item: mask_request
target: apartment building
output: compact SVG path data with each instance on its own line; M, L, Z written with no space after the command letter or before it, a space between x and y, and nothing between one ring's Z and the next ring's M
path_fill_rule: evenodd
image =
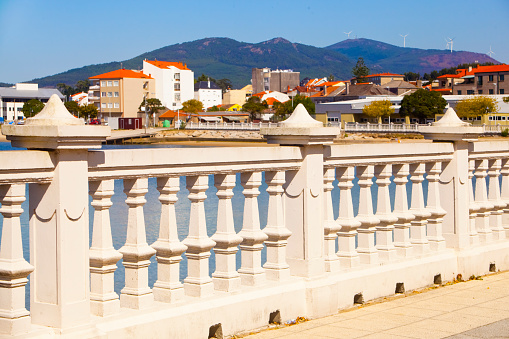
M377 73L379 74L374 74L366 76L364 82L372 83L379 86L383 86L388 83L392 81L404 81L404 75L391 73Z
M203 103L203 108L207 109L213 106L222 105L222 92L221 88L217 86L214 82L208 81L200 81L194 84L194 99L198 100Z
M189 69L186 64L179 62L172 62L153 60L143 60L143 73L155 79L155 97L161 101L162 105L172 110L174 110L182 108L182 103L186 101L194 98L194 72Z
M458 69L455 74L446 74L438 77L439 83L438 90L443 90L448 89L453 95L484 95L509 94L509 82L504 79L509 76L509 65L502 64L498 65L470 67L467 69Z
M25 119L22 110L24 103L32 99L40 100L41 102L46 103L53 94L57 94L62 101L65 101L65 97L58 89L38 88L38 84L32 83L18 83L11 87L0 87L0 107L1 117L3 117L4 121L11 121Z
M223 95L223 105L232 105L236 104L241 106L251 97L253 92L253 88L252 85L247 85L240 89L235 89L237 90L231 89L226 91Z
M138 117L139 107L146 95L149 98L155 98L155 80L151 77L139 71L121 69L94 76L89 78L92 83L89 89L89 102L94 104L99 110L100 118L107 120L110 118L134 118Z
M272 91L285 92L289 90L294 88L300 84L300 72L295 72L291 69L283 70L272 70L269 68L252 68L252 79L253 93L259 93L265 91Z

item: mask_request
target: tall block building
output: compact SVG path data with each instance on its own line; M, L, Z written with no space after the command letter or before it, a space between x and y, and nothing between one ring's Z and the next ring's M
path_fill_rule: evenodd
M143 73L155 79L155 97L161 101L162 105L172 110L178 109L182 108L182 103L186 101L194 98L194 72L189 69L186 64L178 62L172 62L153 60L143 60Z
M288 88L292 89L299 85L300 81L300 72L295 72L289 69L287 70L272 70L269 68L252 68L252 79L253 93L258 93L264 91L271 91L286 92Z

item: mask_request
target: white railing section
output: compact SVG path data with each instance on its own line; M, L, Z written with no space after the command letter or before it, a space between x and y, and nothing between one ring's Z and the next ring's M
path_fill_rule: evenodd
M267 123L260 122L256 123L252 122L247 123L241 122L197 122L199 123L191 122L187 122L185 129L208 130L247 130L256 131L261 129L259 128L270 127L274 127L278 125L278 123L267 122Z
M401 270L412 272L444 270L457 260L454 249L505 244L509 229L509 148L507 142L468 143L468 157L458 157L452 142L406 144L369 144L314 146L313 152L323 153L323 173L309 172L301 147L289 146L250 148L198 148L101 150L88 152L88 185L94 215L89 253L90 285L87 300L95 320L80 318L72 326L96 326L106 333L115 329L153 326L142 319L151 310L168 310L169 324L157 326L180 329L181 311L193 318L198 330L228 319L225 308L232 307L238 312L266 312L267 305L257 301L270 296L279 309L286 309L278 297L280 286L297 301L301 296L300 291L313 290L314 282L308 286L304 277L337 281L326 288L338 288L338 294L354 292L363 285L367 292L369 284L358 281L372 281L374 285L365 296L372 297L394 290L393 286L378 286L378 279L397 280ZM36 327L32 326L30 313L25 307L25 287L28 277L40 261L59 246L48 241L45 251L32 251L30 263L24 260L20 221L21 203L34 194L44 194L44 190L30 189L30 196L25 198L25 183L42 186L64 175L55 169L51 152L39 151L0 152L0 198L3 220L0 253L0 334L12 335L55 328L39 316ZM113 248L110 208L116 179L122 179L128 218L125 244L120 248ZM152 244L147 243L144 209L149 178L156 178L161 206L158 239ZM176 207L180 176L185 176L191 206L186 239L178 239ZM217 230L212 236L208 236L205 212L206 191L211 173L218 193ZM243 220L242 231L235 233L232 200L237 172L244 190ZM315 223L312 234L294 232L296 226L288 222L289 213L300 213ZM263 173L269 197L266 227L261 230L258 201ZM454 195L458 190L449 174L462 160L466 165L459 175L467 193L459 198ZM120 258L125 269L125 280L119 297L115 292L115 272ZM295 189L295 181L303 182L323 174L323 186ZM451 212L466 207L464 231L451 221ZM157 262L157 280L151 289L147 272L154 255ZM296 202L303 210L312 199L320 199L323 209L298 211L292 209ZM187 274L180 280L180 265L183 254L187 259ZM307 271L295 269L298 260L310 263ZM215 272L208 272L212 250L215 255ZM431 284L412 277L410 287ZM52 289L38 291L41 303ZM300 306L292 312L306 312L305 302L296 302ZM352 197L357 177L359 188L358 200ZM239 329L240 324L222 329L231 334ZM41 222L50 222L52 216L34 216ZM341 286L343 279L353 281L345 291ZM44 277L40 272L32 276L31 284ZM331 304L343 305L343 295ZM297 260L294 253L304 250L303 256ZM374 181L377 187L376 199L372 194ZM451 278L457 267L452 267L447 277ZM262 251L266 247L266 261L262 261ZM235 260L240 250L240 269ZM126 323L119 324L119 317L126 317ZM244 303L243 308L234 308L237 303ZM214 316L203 316L203 309ZM509 267L509 263L499 262L500 266ZM461 245L461 239L466 239L468 245ZM18 161L22 157L31 161Z
M430 126L432 123L426 124L408 124L390 123L386 124L382 123L371 123L345 122L345 132L354 132L377 133L419 133L419 126ZM494 125L489 125L483 124L483 134L500 134L504 128L500 124ZM338 123L328 123L327 126L335 127Z

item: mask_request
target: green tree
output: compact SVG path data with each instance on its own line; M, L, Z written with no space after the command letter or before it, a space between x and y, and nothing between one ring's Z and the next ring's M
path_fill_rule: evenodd
M231 80L226 78L225 78L215 81L215 82L217 86L221 88L223 94L224 93L227 91L227 90L232 88L233 86Z
M287 117L292 114L298 104L302 103L310 115L311 114L315 114L315 104L310 98L305 96L297 95L293 99L280 104L275 105L275 110L276 120L280 121L285 119Z
M459 117L471 118L484 115L493 113L497 113L499 109L496 99L491 97L483 96L476 96L464 99L458 102L455 108L456 112Z
M75 88L76 86L75 92L78 93L83 92L87 92L89 91L90 83L88 80L79 80L76 84Z
M354 75L357 80L357 82L363 82L363 80L368 74L369 76L369 68L366 66L362 57L359 57L357 62L355 66L354 66L352 70L352 74Z
M187 113L193 113L202 112L203 110L203 105L201 101L195 99L191 99L184 102L182 103L183 107L182 110Z
M72 95L76 93L76 91L73 87L68 85L64 83L58 83L56 86L59 91L65 96L68 98L71 94Z
M93 104L87 104L89 105L79 107L79 112L82 116L86 116L87 118L87 120L97 118L98 112L98 111L97 107Z
M389 116L394 113L395 110L390 101L386 99L386 100L373 101L370 104L363 107L363 113L370 117L374 118L378 118L377 119L379 123L381 122L381 118L385 116Z
M433 91L428 91L423 89L419 89L411 94L404 97L401 103L400 114L407 116L412 116L421 119L429 119L434 118L436 114L442 114L447 104L446 100L442 97L440 93Z
M333 74L330 74L328 78L326 79L330 82L333 82L335 78Z
M155 98L150 98L146 100L147 113L153 113L159 110L164 108L164 107L159 99ZM139 107L139 111L141 111L143 106L144 108L145 106L145 99L143 99L143 100Z
M23 108L22 106L22 111L25 117L32 117L41 111L44 107L44 103L36 99L31 99L24 103Z
M419 73L407 72L405 73L404 74L404 80L407 81L415 81L420 79L420 75Z
M67 101L69 102L65 102L64 104L66 108L71 114L76 115L79 113L79 106L77 102L73 101Z
M260 98L256 96L251 96L247 101L242 107L242 110L249 113L251 121L255 120L258 114L259 115L264 109L268 108L268 106L266 102L261 102Z
M210 112L222 111L226 111L226 109L222 107L214 106L210 107L206 110Z
M509 103L509 96L505 96L507 97L503 97L503 102L505 103Z

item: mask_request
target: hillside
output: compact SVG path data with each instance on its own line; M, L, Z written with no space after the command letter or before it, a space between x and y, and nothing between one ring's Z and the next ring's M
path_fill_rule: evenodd
M350 79L351 71L359 56L363 56L371 72L389 72L402 73L411 71L422 74L447 67L454 67L459 64L476 61L499 63L485 54L459 51L451 53L445 50L426 50L414 48L404 48L368 39L349 39L324 48L320 48L291 42L282 38L276 38L255 44L242 42L227 38L207 38L199 40L172 45L148 52L127 60L86 66L50 76L31 80L38 83L40 87L55 86L59 83L74 85L80 80L120 68L122 63L125 69L141 69L143 58L185 62L198 78L202 73L217 79L226 78L231 80L235 89L250 83L252 67L265 67L285 69L289 68L301 72L301 78L310 77L322 77L332 74L338 79Z
M455 51L430 49L406 48L400 47L377 41L368 39L348 39L324 48L339 52L355 60L359 57L363 57L366 63L372 72L387 71L402 74L409 71L422 74L429 73L434 70L439 70L443 68L447 68L454 67L460 64L475 62L476 60L480 63L488 62L499 63L498 61L485 54L463 51Z

